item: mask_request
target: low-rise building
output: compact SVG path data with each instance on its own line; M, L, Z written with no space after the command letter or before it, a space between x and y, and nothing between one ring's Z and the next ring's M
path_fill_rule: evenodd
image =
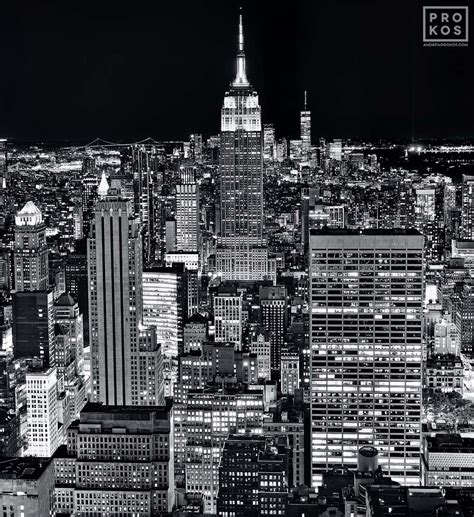
M458 434L438 434L434 436L425 436L423 442L422 465L422 482L428 486L437 486L472 487L474 484L474 438L462 437Z

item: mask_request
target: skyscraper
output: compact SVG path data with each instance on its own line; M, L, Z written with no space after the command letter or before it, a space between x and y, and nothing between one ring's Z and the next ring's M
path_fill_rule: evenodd
M48 251L46 243L46 226L43 220L41 212L31 200L17 213L15 220L14 274L16 291L42 291L47 289L48 285Z
M302 152L303 158L307 159L311 146L311 111L307 109L307 93L305 90L304 95L304 110L300 114L300 133Z
M54 315L53 311L54 299L52 291L38 291L34 292L19 292L13 293L12 300L13 324L13 344L14 356L17 358L26 358L39 357L43 362L44 367L53 366L55 361Z
M7 140L0 137L0 228L2 231L5 227L6 220L8 216L8 180L7 157Z
M253 281L263 279L267 274L268 253L263 233L263 166L261 112L257 93L247 79L242 18L242 14L240 18L236 76L225 96L221 116L220 153L220 214L221 220L216 257L217 270L223 280L246 280Z
M35 372L28 372L26 375L26 383L28 414L27 420L28 424L28 442L27 455L45 457L52 456L60 444L60 437L58 427L58 415L57 376L56 368L52 368L47 370Z
M183 351L183 321L186 315L185 273L183 264L176 264L171 267L157 267L145 270L143 274L143 320L145 325L155 326L157 331L157 340L162 346L162 353L168 357L177 357L179 353Z
M199 190L195 176L195 170L190 167L183 167L180 172L180 182L176 187L176 251L198 252L200 246L199 231Z
M285 342L285 333L288 321L287 310L287 295L286 288L281 286L262 286L259 291L261 319L262 326L270 333L271 351L271 370L280 370L280 364L281 352Z
M276 151L275 144L276 146L275 137L275 130L273 124L264 124L263 129L263 137L264 141L263 146L263 155L264 159L269 161L275 158Z
M342 464L350 468L356 465L358 448L364 445L371 445L379 449L381 466L394 480L409 484L419 484L420 457L422 362L423 237L416 231L313 231L310 236L311 348L311 404L312 484L320 484L323 471Z
M224 286L219 288L219 292L214 298L215 339L216 342L233 343L236 350L240 350L242 345L242 326L243 322L242 317L242 293L238 292L233 286Z
M91 357L93 382L92 387L92 394L95 401L111 405L139 404L138 388L139 384L139 325L142 313L142 248L138 221L132 218L130 205L113 191L109 191L109 195L98 201L95 207L92 235L88 240L88 267Z
M462 178L462 210L461 214L462 224L462 236L466 239L474 239L474 176L466 175L464 174Z

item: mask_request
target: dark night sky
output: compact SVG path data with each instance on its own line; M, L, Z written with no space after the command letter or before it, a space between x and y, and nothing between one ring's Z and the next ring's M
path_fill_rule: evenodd
M0 136L24 139L92 139L97 136L126 140L152 136L159 139L184 139L192 132L218 134L220 109L224 92L233 75L239 1L96 0L92 1L15 0L9 7L2 6L1 47L4 51L0 87ZM416 137L474 137L473 57L474 33L469 48L423 48L422 43L422 5L438 2L411 0L326 0L293 0L289 1L249 0L244 6L246 48L249 77L260 94L264 122L274 122L278 135L297 136L303 89L308 90L313 119L313 142L319 137L411 137L413 121Z

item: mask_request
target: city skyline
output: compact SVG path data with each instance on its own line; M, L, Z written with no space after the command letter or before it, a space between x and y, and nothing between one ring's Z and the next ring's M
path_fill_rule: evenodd
M411 119L404 110L407 98L399 86L407 80L388 50L398 45L392 34L401 11L394 12L385 31L380 16L390 13L377 2L293 3L286 5L248 2L247 7L196 5L169 20L154 42L162 52L153 60L134 52L152 35L153 13L117 3L111 11L102 5L82 19L88 1L47 13L48 24L57 18L75 41L76 21L94 44L90 23L99 22L101 36L121 26L120 53L93 55L107 66L99 70L88 60L76 88L93 76L97 85L79 99L66 79L54 101L61 107L64 95L78 107L93 92L97 94L82 113L92 128L113 126L123 144L97 139L87 145L20 144L13 138L0 138L0 506L4 517L269 517L474 517L474 141L355 140L344 136L353 118L361 132L381 120L395 132L409 121L412 136L419 130L419 105L410 104ZM468 47L468 7L423 6L423 52L451 56L454 69ZM146 115L153 124L165 105L173 120L158 117L167 130L163 137L127 140L130 131L138 134L137 118ZM48 78L78 68L65 40L61 51L46 58ZM439 108L422 122L449 137L450 119L463 122L454 108L446 116ZM349 51L344 37L328 52L321 43L330 31L357 35ZM334 5L345 8L308 38L312 15L335 14ZM207 111L206 124L190 128L181 140L173 133ZM442 92L450 107L463 104L463 83L456 95L448 88ZM274 99L292 118L264 118ZM424 97L425 107L439 95L440 82ZM55 128L59 112L52 110L43 127ZM395 55L402 61L407 40L418 36L410 31ZM229 37L233 45L208 46L212 39ZM337 132L332 136L322 113L330 113ZM206 131L220 110L220 127L206 135ZM161 21L175 11L167 3L159 12ZM68 103L69 124L76 123L77 115ZM172 32L177 22L189 29L184 33ZM218 107L210 83L219 84ZM44 106L31 113L31 129ZM315 70L304 57L319 56ZM281 137L295 119L296 132ZM70 58L59 64L56 59L62 52ZM193 80L180 84L181 72ZM34 93L44 92L46 81Z
M93 9L86 2L74 8L58 7L50 0L39 10L27 4L21 9L9 6L5 14L13 20L4 34L6 48L21 35L22 43L14 46L5 58L12 73L0 87L0 134L6 137L34 141L88 141L99 135L107 139L121 138L132 141L152 135L160 139L179 139L189 132L217 133L219 122L216 111L221 93L231 75L234 37L230 28L240 5L236 2L210 4L205 7L189 3L184 10L172 4L153 8L148 2L130 9L119 3L103 3ZM313 115L313 139L319 136L409 138L473 137L471 126L474 110L470 92L472 47L440 48L422 47L422 3L404 1L388 8L383 2L339 2L319 4L307 0L290 3L266 1L243 6L248 34L249 72L262 100L263 123L274 123L278 135L294 137L298 134L298 114L304 104L304 91L308 91L308 106ZM133 65L143 70L143 79L133 82L129 73ZM41 56L47 56L53 67L43 67ZM216 62L221 67L218 75L213 70ZM265 18L271 12L271 22Z

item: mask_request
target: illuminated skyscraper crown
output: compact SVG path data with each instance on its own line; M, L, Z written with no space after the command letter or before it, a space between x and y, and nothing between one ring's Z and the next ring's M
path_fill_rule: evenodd
M244 42L243 25L242 14L240 12L239 21L238 46L236 76L232 84L233 87L243 87L245 88L250 86L249 82L246 75L246 64L244 48Z

